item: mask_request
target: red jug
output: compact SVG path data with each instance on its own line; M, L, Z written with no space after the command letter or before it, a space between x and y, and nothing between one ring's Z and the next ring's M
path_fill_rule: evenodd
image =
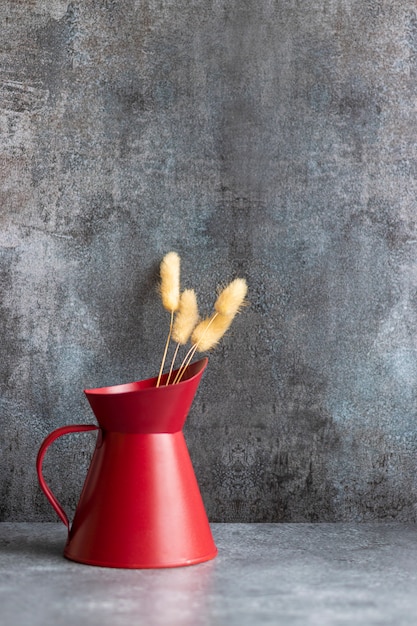
M191 565L212 559L217 554L204 506L182 431L188 413L207 362L206 357L188 367L180 383L165 385L167 374L162 377L160 386L156 387L156 378L115 386L84 390L99 425L68 425L54 431L42 442L37 459L37 470L40 486L56 512L68 529L68 539L63 553L68 559L91 565L122 568L155 568ZM53 441L64 434L98 429L96 446L72 524L42 476L42 465L46 450Z

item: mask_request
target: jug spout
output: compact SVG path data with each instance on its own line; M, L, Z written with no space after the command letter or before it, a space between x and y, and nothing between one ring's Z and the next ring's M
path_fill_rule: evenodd
M156 387L157 377L126 384L85 390L84 392L99 424L104 430L131 433L140 433L177 432L182 429L186 419L202 376L209 360L206 357L189 366L182 380L178 383L165 385L167 374L162 377L160 386ZM173 380L176 371L170 376Z

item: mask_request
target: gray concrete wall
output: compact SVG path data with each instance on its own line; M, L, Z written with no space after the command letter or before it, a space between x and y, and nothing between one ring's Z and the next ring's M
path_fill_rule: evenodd
M192 0L83 0L4 0L0 7L0 66L1 280L0 520L55 520L55 516L38 488L34 468L37 449L48 432L63 424L94 421L82 392L83 388L130 381L157 373L169 322L157 296L158 266L163 254L174 249L182 256L183 286L197 288L203 314L210 312L217 285L239 275L248 279L250 303L211 359L184 431L211 521L415 520L417 516L417 386L417 238L416 215L417 167L417 10L414 0ZM45 462L45 474L69 513L73 511L89 461L95 436L83 433L54 443Z

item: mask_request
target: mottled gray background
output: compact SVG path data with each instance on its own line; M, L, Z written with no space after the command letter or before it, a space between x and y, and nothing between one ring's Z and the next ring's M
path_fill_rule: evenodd
M159 260L174 249L181 254L183 286L197 288L202 312L210 313L217 285L240 275L248 279L250 305L212 356L184 431L211 521L417 520L417 278L416 251L417 143L417 9L415 0L144 0L3 0L0 6L0 51L1 295L0 520L56 520L55 515L38 487L33 464L40 444L48 432L63 424L95 421L82 392L83 388L129 381L157 373L168 326L168 314L162 309L157 291ZM49 449L44 473L70 514L75 507L94 443L94 434L68 436Z

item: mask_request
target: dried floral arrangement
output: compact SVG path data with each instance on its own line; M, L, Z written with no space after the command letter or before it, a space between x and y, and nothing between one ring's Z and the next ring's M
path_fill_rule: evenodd
M234 318L246 303L247 285L246 280L242 278L236 278L225 287L219 291L212 314L200 321L196 294L193 289L188 289L181 292L180 281L180 256L175 252L169 252L164 257L160 265L160 290L163 307L170 313L170 325L156 386L159 387L171 341L176 343L167 379L165 384L178 384L196 352L206 352L215 347L229 328ZM172 374L180 346L185 346L189 341L191 345L175 375L172 379Z

